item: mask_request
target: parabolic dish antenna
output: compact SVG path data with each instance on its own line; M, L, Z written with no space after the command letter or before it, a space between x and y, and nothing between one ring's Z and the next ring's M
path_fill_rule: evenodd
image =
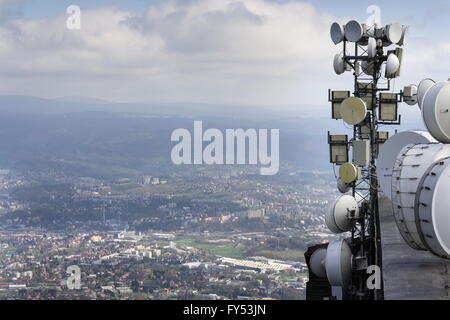
M333 66L336 74L340 75L344 73L346 71L345 64L346 64L343 57L343 54L336 54L334 58Z
M366 117L367 113L367 109L366 104L362 99L355 97L349 97L342 102L341 107L341 115L343 119L347 124L352 125L356 125L362 122Z
M326 273L325 264L327 249L323 248L316 250L311 256L309 262L310 268L314 274L318 277L322 278L326 278Z
M422 114L425 125L434 138L443 143L450 143L450 82L440 82L428 90L423 100L422 107Z
M376 54L377 46L377 44L376 39L372 38L369 38L368 41L368 50L367 48L369 58L374 58Z
M358 179L358 168L354 165L350 163L345 163L340 166L339 173L339 179L343 181L344 183L349 184L353 183L354 182Z
M400 62L398 58L395 54L390 54L388 57L386 65L386 77L390 78L394 77L397 71L399 70L400 66Z
M340 24L336 22L332 24L330 31L331 38L334 44L336 44L336 45L343 41L345 37L344 29L341 24Z
M337 183L337 187L339 191L340 192L344 194L350 191L351 187L349 184L347 184L344 182L339 178L338 177Z
M449 193L450 187L450 159L447 159L436 162L431 166L422 179L420 183L416 199L416 219L421 237L428 250L440 257L449 259L450 255L450 213L449 215L450 201Z
M423 98L424 100L425 95L431 87L433 87L436 83L434 80L430 79L424 79L419 83L417 93L417 98L419 106L419 108L422 108Z
M325 220L327 226L332 232L337 234L350 231L352 230L355 224L355 218L359 216L359 209L357 201L353 196L347 195L343 195L335 200L328 208L326 213Z
M388 139L381 149L377 162L377 176L382 192L390 199L392 199L391 191L392 181L392 172L397 158L401 150L406 146L412 144L421 144L438 143L427 131L405 131L397 134Z
M345 36L346 39L351 42L357 42L363 37L364 31L363 26L358 22L354 20L352 20L346 24L344 28Z
M326 268L326 272L329 283L333 286L344 287L348 286L351 282L352 266L352 253L350 247L347 242L343 239L334 241L329 244L327 250L325 264Z
M389 25L388 25L385 27L385 31L386 37L389 42L393 44L397 44L401 39L403 34L403 30L402 26L398 23L394 23Z
M417 228L415 212L416 193L417 193L421 179L430 166L437 161L450 157L450 145L440 144L427 144L409 145L402 149L396 161L392 177L392 198L394 217L398 228L405 242L412 248L418 250L427 250L426 246L422 243L421 237Z

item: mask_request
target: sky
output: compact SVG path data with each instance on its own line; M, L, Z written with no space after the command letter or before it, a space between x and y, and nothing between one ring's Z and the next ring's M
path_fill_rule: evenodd
M0 0L0 94L27 95L48 98L79 96L126 102L174 102L269 106L274 108L283 105L305 108L327 103L327 88L339 90L351 87L352 76L348 73L337 77L332 68L333 56L341 50L330 41L329 30L332 21L344 23L354 18L362 22L368 18L367 7L374 4L380 6L382 23L400 22L411 27L402 70L402 76L395 82L396 90L427 77L442 81L449 79L450 69L450 32L450 5L444 1L349 1L201 0ZM69 16L66 11L69 5L78 5L81 9L81 30L69 30L65 24Z

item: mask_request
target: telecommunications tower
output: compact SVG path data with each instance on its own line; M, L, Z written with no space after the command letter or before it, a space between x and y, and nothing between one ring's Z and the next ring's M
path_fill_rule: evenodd
M381 286L371 288L366 285L369 275L368 269L378 268L382 277L382 258L378 195L379 189L379 180L377 176L377 161L381 148L389 138L389 132L378 130L384 125L400 125L401 121L397 106L401 102L415 105L417 97L417 87L409 86L399 92L394 92L393 80L400 76L405 40L409 27L394 23L383 27L376 25L369 26L353 20L344 25L333 23L331 27L331 38L335 45L341 45L342 51L334 56L334 70L338 75L353 72L354 84L352 90L342 91L329 90L328 98L331 103L331 118L342 120L345 126L351 130L351 134L327 134L330 148L330 162L335 166L339 166L338 189L343 195L334 201L326 212L326 224L331 231L337 234L349 233L347 237L333 242L312 247L305 253L310 275L307 287L307 299L382 300L383 296L382 279Z

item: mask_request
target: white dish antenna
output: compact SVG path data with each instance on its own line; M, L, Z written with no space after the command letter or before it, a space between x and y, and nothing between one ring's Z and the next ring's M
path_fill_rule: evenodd
M351 42L358 42L363 37L364 31L363 26L358 22L354 20L352 20L346 24L344 28L345 36L346 39Z
M371 37L371 38L368 39L368 50L367 48L368 53L368 57L370 58L374 58L376 55L377 47L377 43L376 39L375 39Z
M418 250L425 250L427 249L422 242L420 233L417 228L415 212L416 192L417 194L421 179L430 166L435 162L450 157L450 145L438 144L420 144L416 145L409 145L402 149L397 159L393 170L392 181L392 199L394 215L398 229L406 243L412 248Z
M341 115L343 119L347 124L352 125L356 125L360 123L365 119L367 114L367 110L366 103L361 99L357 97L349 97L342 102L341 107Z
M389 42L393 44L395 44L399 43L402 38L403 33L403 29L401 25L398 23L395 23L388 25L385 27L385 31L386 37Z
M388 57L386 65L386 78L393 78L399 69L400 67L400 61L396 55L394 54L390 54Z
M343 287L347 287L351 283L352 267L352 262L353 256L350 247L347 242L343 239L334 241L329 244L327 250L325 264L326 268L326 272L329 283L333 286Z
M440 82L429 89L425 95L422 105L422 114L425 125L433 137L437 140L443 143L450 143L450 82Z
M417 91L417 97L419 108L422 108L423 99L430 88L434 86L436 83L434 80L430 79L424 79L419 83Z
M381 190L390 199L392 199L392 193L391 195L393 169L400 151L406 146L412 144L423 144L438 143L431 135L431 134L425 131L405 131L397 134L388 139L381 149L377 162L377 176Z
M337 187L339 191L340 192L344 194L350 191L351 187L350 184L348 184L344 182L339 178L338 177L337 183Z
M330 31L331 38L334 44L336 45L340 43L344 40L345 36L344 29L342 25L336 22L332 24Z
M341 53L342 54L337 54L335 55L333 64L334 70L337 75L339 75L343 74L346 70L346 64L344 60L343 54Z
M449 193L450 187L450 159L447 159L435 162L428 170L425 174L419 186L416 198L416 218L421 238L427 249L437 256L448 259L450 258L450 213L449 215L450 201Z
M326 278L326 271L325 264L327 249L323 248L316 250L311 256L309 262L309 266L313 273L318 277L322 278Z
M343 195L335 200L329 207L326 212L325 221L327 226L332 232L337 234L347 232L352 230L355 224L355 220L359 215L359 209L357 200L353 196L347 195Z

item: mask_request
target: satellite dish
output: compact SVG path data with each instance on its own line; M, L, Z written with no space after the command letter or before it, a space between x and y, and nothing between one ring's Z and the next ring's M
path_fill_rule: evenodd
M332 286L344 287L348 286L351 282L352 268L352 260L353 258L350 246L348 244L344 239L334 241L329 244L327 249L326 256L325 264L327 277L329 282Z
M434 80L430 79L423 79L419 84L417 92L417 98L419 106L419 108L422 108L423 98L424 100L425 95L431 87L433 87L436 83Z
M416 85L411 85L407 87L405 87L403 99L404 102L411 106L417 104L418 101L417 94L418 89ZM407 88L409 88L407 93Z
M363 37L364 31L363 27L361 24L354 20L352 20L346 24L344 30L346 39L351 42L357 42Z
M356 125L362 122L366 117L367 113L367 109L366 104L362 99L355 97L349 97L342 102L341 107L341 115L343 119L347 124L352 125Z
M336 22L334 22L331 27L330 32L331 38L334 44L336 45L343 41L345 37L344 30L343 26Z
M340 179L338 179L337 182L337 187L339 191L340 192L344 194L350 191L351 187L349 184L347 184Z
M313 252L313 253L310 258L309 262L309 266L313 273L318 277L322 278L326 278L326 273L325 264L327 249L323 248L322 248Z
M353 196L347 195L343 195L335 200L328 208L325 217L325 221L327 226L332 232L337 234L350 231L352 230L355 224L355 220L359 215L359 209L357 201Z
M333 64L335 72L339 75L343 74L346 70L346 64L344 60L343 54L336 54L334 58L334 60Z
M386 78L391 78L395 77L396 72L399 70L400 66L400 62L398 58L395 54L390 54L388 57L386 65Z
M450 198L448 193L450 189L450 159L447 159L435 162L427 171L420 182L416 199L416 220L421 238L427 249L437 256L448 259L450 258L450 217L449 213L450 203Z
M340 166L339 175L340 180L341 180L345 183L349 184L355 182L358 178L358 170L356 166L350 163L346 163Z
M440 82L429 89L425 95L422 105L422 114L424 122L428 130L435 139L443 143L450 143L450 82Z
M407 26L403 26L402 29L402 35L400 41L398 43L399 46L403 46L407 43L406 42L409 32L409 27Z
M377 162L377 176L382 192L390 199L392 199L391 191L393 170L398 156L401 150L406 146L410 144L423 144L438 143L431 135L431 134L425 131L404 131L393 136L385 142L379 154Z
M372 38L369 38L368 41L368 55L371 59L375 57L376 55L377 47L377 43L376 39Z
M398 23L394 23L389 25L388 24L385 28L385 31L386 37L389 42L393 44L397 44L402 38L403 33L403 29L401 25Z
M395 220L400 233L407 244L412 248L418 250L426 250L427 248L423 244L417 226L415 215L415 207L416 195L421 179L430 166L435 162L450 157L450 145L440 144L419 144L415 145L409 145L402 149L398 156L393 170L392 181L392 199L394 215Z

